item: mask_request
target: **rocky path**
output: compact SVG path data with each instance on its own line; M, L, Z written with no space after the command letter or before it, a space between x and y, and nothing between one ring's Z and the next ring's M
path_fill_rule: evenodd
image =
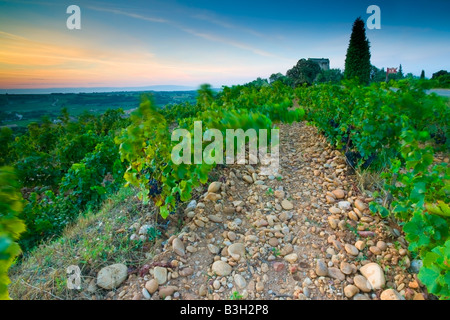
M137 275L133 274L116 289L108 294L109 299L291 299L355 299L423 299L427 296L417 279L415 261L411 261L405 241L398 227L371 215L367 204L373 199L359 193L355 177L347 166L342 155L330 147L316 129L303 123L280 126L281 143L280 150L281 176L258 176L258 166L230 166L220 171L221 177L209 185L208 190L198 201L193 201L187 206L185 226L181 233L171 236L160 251Z

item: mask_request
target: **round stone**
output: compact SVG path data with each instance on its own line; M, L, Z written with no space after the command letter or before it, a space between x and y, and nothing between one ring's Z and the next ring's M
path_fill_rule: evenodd
M372 246L369 248L370 252L371 252L375 255L380 255L382 253L380 249L376 246Z
M361 200L357 199L354 204L357 209L362 212L367 209L367 205L363 202Z
M291 210L293 209L293 205L289 200L285 199L281 202L282 209L283 208L285 210Z
M275 190L274 193L275 197L279 199L283 199L285 196L285 192L281 190Z
M341 201L338 203L338 207L342 210L346 210L347 211L351 209L351 203L347 201Z
M335 214L340 214L341 212L341 210L339 208L335 207L330 207L329 210L330 213Z
M166 287L161 287L159 290L159 295L161 298L165 298L171 296L178 288L174 286L168 286Z
M145 285L145 289L151 294L155 293L158 289L159 285L157 281L158 280L152 279L148 281L147 281Z
M127 278L128 272L128 268L123 264L115 264L102 268L99 272L97 276L97 285L103 289L110 290L116 288Z
M375 290L381 289L385 284L385 278L384 273L381 267L376 263L369 263L362 267L361 267L360 271L363 276L367 279Z
M149 300L151 297L150 293L148 292L146 288L142 288L142 294L144 298L144 299Z
M231 273L232 269L232 267L227 263L221 260L217 260L219 261L215 261L212 266L212 271L216 274L220 276L227 276Z
M318 276L327 276L328 274L328 269L325 263L322 259L318 259L320 260L317 260L316 267L315 271Z
M192 275L194 271L192 268L188 267L189 268L185 268L179 271L179 275L183 277L186 277Z
M268 241L270 246L275 247L279 244L279 242L277 238L273 237L268 240L270 241Z
M385 251L387 248L387 244L383 241L378 241L376 245L381 251Z
M343 199L345 196L345 192L341 189L335 189L337 190L333 190L332 192L334 196L338 199Z
M234 280L235 282L237 287L241 289L244 289L247 285L246 281L245 281L244 277L239 274L237 274L234 276Z
M352 273L353 271L353 269L350 263L343 261L342 261L340 265L340 269L344 274L348 275Z
M223 183L215 181L217 182L213 182L209 185L208 190L208 192L215 193L217 193L221 188L222 184Z
M369 293L372 289L370 282L364 277L360 275L356 275L353 280L355 285L363 292Z
M167 269L163 267L155 267L154 269L154 273L153 275L159 285L164 284L167 280Z
M248 175L244 175L243 178L244 181L250 184L254 183L253 182L253 181L252 177Z
M328 274L330 277L338 280L341 281L345 280L345 276L338 268L332 267L328 269Z
M403 296L400 295L396 290L392 289L389 289L385 290L381 293L380 298L382 300L404 300Z
M345 246L344 247L347 253L353 256L357 256L359 254L359 250L354 246L350 244L345 244Z
M219 252L219 248L216 246L212 244L208 244L207 246L209 251L213 254L218 254Z
M283 258L288 262L291 263L295 263L297 260L298 259L298 255L296 253L292 253L287 255Z
M239 255L240 257L244 257L245 255L245 245L242 243L234 243L228 247L228 252L231 256L235 255Z
M351 298L357 294L361 291L354 285L347 285L344 289L344 293L347 298Z
M359 240L355 243L355 247L359 250L363 250L365 247L365 242L360 240Z
M185 248L183 243L182 240L177 237L177 238L174 239L172 243L173 252L180 256L184 256L185 254Z
M227 234L227 236L230 241L234 241L236 238L236 233L232 231L229 231Z

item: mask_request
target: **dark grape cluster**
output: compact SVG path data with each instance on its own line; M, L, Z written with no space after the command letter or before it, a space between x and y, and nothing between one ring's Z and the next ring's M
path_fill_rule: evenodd
M361 156L359 152L350 151L346 151L345 153L346 159L348 163L351 167L356 168L358 163L361 158Z
M367 169L377 158L376 154L374 153L372 153L368 158L362 165L362 169Z
M349 138L349 134L345 134L342 136L341 143L343 144L343 148L346 152L348 149L352 149L354 145L352 139Z
M180 194L178 193L175 194L175 200L176 202L175 207L168 213L171 215L175 214L179 206L179 205L181 202Z
M155 179L151 179L149 182L149 195L153 197L158 195L161 194L162 190L161 186L160 186L158 181Z
M345 154L347 162L351 167L355 168L357 167L359 162L362 158L360 153L356 151L349 151L349 150L345 152ZM377 158L376 154L372 153L361 165L362 170L363 169L367 169Z
M329 121L329 125L334 128L338 128L339 126L339 124L333 119L332 119Z
M446 140L447 140L445 135L441 133L434 133L430 134L430 137L435 140L436 144L446 144Z

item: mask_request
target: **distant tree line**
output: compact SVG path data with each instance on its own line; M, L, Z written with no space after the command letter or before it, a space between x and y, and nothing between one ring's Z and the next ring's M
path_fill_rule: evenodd
M380 69L370 63L371 54L370 51L370 43L366 35L364 22L361 18L357 18L353 24L351 35L345 61L345 71L338 69L322 70L318 63L310 59L300 59L291 69L287 70L286 74L278 73L274 73L267 79L259 78L245 85L255 87L267 86L275 82L279 81L286 85L296 87L304 85L310 85L318 83L339 83L344 79L350 79L357 78L361 84L366 85L373 82L381 82L393 80L412 79L419 79L426 80L424 71L423 69L419 78L411 73L404 74L403 68L400 63L396 73L391 73L387 75L387 71L384 67ZM430 87L450 88L450 74L445 69L433 74L430 83Z
M440 88L450 88L450 74L448 71L444 70L441 70L433 74L431 79L437 82L437 86Z
M303 84L310 85L314 83L320 83L331 82L336 83L340 82L343 78L343 72L339 69L322 70L319 65L319 64L309 59L300 59L297 64L287 71L285 75L281 73L272 74L269 78L269 83L273 83L279 81L286 85L294 86L295 87L303 85Z

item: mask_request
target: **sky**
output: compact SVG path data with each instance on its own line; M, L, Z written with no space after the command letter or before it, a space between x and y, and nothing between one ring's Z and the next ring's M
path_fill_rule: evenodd
M87 87L134 87L156 85L182 85L196 87L203 83L211 83L214 87L246 83L259 77L266 78L277 71L284 74L302 58L329 58L331 67L343 69L353 21L359 16L365 21L371 16L366 12L369 5L378 5L381 10L381 29L365 30L371 46L371 63L379 68L396 67L402 64L404 73L420 74L422 68L428 77L441 69L450 70L450 0L411 1L345 0L286 1L280 0L228 0L224 1L204 0L179 1L169 0L158 1L148 0L109 1L45 0L40 1L12 0L0 0L0 89ZM69 5L78 5L81 12L81 30L68 30L66 23L70 15L66 11Z

